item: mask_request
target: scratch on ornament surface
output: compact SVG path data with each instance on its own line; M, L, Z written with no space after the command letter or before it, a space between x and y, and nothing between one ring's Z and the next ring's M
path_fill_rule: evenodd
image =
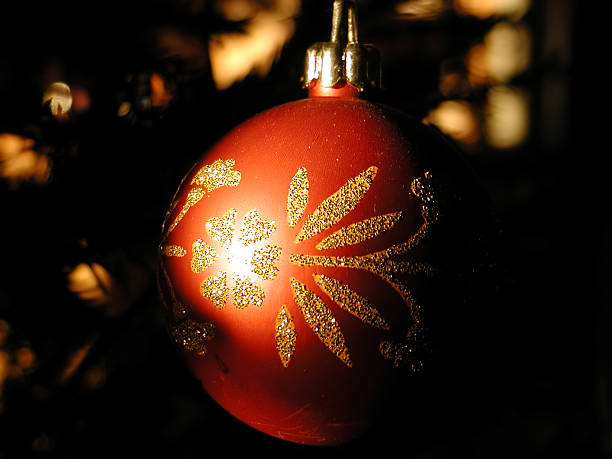
M284 418L284 420L287 420L292 418L298 415L311 406L313 405L310 402L298 409Z

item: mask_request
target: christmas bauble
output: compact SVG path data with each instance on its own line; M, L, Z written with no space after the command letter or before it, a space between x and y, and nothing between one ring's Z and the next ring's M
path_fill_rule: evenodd
M429 286L440 272L450 268L439 255L454 258L447 248L464 243L459 235L473 234L469 219L451 217L471 199L471 177L443 139L417 121L394 110L341 92L338 98L314 91L313 96L272 108L238 126L207 152L183 179L166 217L160 249L160 289L164 300L169 331L183 353L189 367L211 397L241 421L272 436L304 444L333 445L350 441L368 428L395 388L422 366L427 342L427 310L457 306L441 305Z

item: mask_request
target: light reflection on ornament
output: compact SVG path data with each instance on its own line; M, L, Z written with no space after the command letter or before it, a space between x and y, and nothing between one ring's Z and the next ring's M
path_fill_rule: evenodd
M253 257L254 249L252 245L249 246L238 243L233 243L230 249L227 257L230 269L234 274L242 278L247 278L252 271L251 261Z

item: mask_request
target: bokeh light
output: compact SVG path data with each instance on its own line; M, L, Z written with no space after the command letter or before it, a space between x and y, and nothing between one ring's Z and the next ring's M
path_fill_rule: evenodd
M486 19L492 16L503 16L515 20L521 19L530 8L531 0L454 0L453 4L456 11L460 14L475 16L480 19Z
M209 45L209 52L213 79L218 89L226 89L236 82L242 80L250 74L265 76L279 56L283 47L292 36L295 29L295 17L299 11L301 3L297 0L285 1L278 0L268 3L267 7L263 8L260 2L234 0L221 2L219 7L231 18L239 17L246 21L243 33L226 33L214 35L211 39ZM247 19L243 15L252 15Z
M43 105L48 104L50 112L55 118L65 118L72 108L73 100L70 87L65 82L54 82L47 88L43 94L42 101Z
M467 145L475 143L480 138L480 123L476 112L470 104L464 101L456 100L447 100L429 112L427 117L422 121L435 125L443 132L459 142Z
M508 22L500 22L491 28L484 38L484 63L487 73L493 81L500 83L508 82L511 78L525 71L530 63L531 55L531 39L529 30L525 25L519 24L512 24Z
M403 16L403 19L422 20L434 20L448 8L446 2L443 0L409 0L395 4L395 10L398 14Z
M28 182L40 185L45 184L50 180L52 167L51 160L48 155L40 153L34 150L36 142L32 139L11 133L0 133L0 179L4 180L10 187L17 187L23 183Z
M529 101L525 92L518 89L505 86L495 86L490 89L487 96L486 109L485 132L489 145L495 148L502 149L517 147L525 141L529 133L530 117Z

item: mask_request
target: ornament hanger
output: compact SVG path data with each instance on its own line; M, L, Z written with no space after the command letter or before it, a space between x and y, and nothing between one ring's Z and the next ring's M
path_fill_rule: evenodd
M357 11L356 4L353 0L335 0L333 4L332 23L330 42L318 42L309 47L306 53L305 67L303 81L303 86L310 89L314 84L327 88L335 88L349 84L361 92L368 88L381 88L381 74L380 57L377 48L372 45L359 43L358 38Z

